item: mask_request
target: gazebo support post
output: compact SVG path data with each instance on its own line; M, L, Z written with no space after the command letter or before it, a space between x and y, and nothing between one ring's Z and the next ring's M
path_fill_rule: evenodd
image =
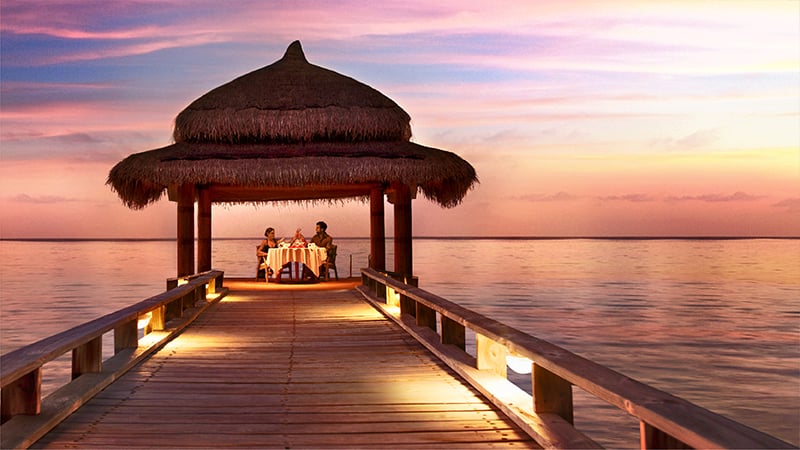
M177 276L180 277L194 274L194 201L195 193L194 184L186 183L179 186L178 190L177 207L177 239L178 247Z
M412 249L412 221L411 194L409 185L397 185L394 190L394 271L400 276L406 279L411 279L413 266Z
M211 270L212 266L211 257L212 253L211 224L211 196L207 186L198 186L198 198L197 221L198 238L197 257L197 272L203 272Z
M386 267L385 236L384 194L382 188L372 188L370 192L370 268L379 271L384 271Z

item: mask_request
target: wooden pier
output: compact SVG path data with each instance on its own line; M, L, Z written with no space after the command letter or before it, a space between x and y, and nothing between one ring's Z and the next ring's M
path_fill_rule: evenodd
M538 448L534 441L412 338L368 304L353 290L309 290L299 286L282 291L278 285L227 282L232 292L201 315L188 329L90 400L32 447L37 448L201 447L300 448L374 448L415 446L445 448Z
M363 270L362 281L291 286L226 280L223 288L221 272L212 271L169 284L174 289L2 357L2 448L435 448L598 448L597 444L572 425L572 385L577 386L641 419L641 448L792 448L789 444L644 385L545 342L536 339L373 270ZM40 395L42 365L71 350L74 380L43 400ZM533 399L505 379L505 356L510 352L532 359ZM114 330L115 355L103 361L99 344L104 334ZM475 332L477 357L463 352L467 328ZM145 316L150 319L145 335L135 329Z

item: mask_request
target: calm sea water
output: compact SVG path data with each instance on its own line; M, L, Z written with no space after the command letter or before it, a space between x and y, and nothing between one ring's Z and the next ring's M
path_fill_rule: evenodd
M538 337L543 338L636 379L798 445L800 441L800 239L691 240L521 239L499 240L417 239L414 244L414 267L423 288ZM174 241L0 241L0 351L4 353L163 291L166 279L176 273L176 245ZM583 431L610 447L635 446L637 423L579 391L575 393L576 423ZM213 268L225 270L227 277L250 277L255 272L255 240L215 240L213 250ZM355 275L367 262L367 239L339 239L339 275ZM594 420L598 413L615 416L628 435L609 436L608 425ZM391 242L387 243L387 264L392 266ZM524 386L527 377L516 379Z

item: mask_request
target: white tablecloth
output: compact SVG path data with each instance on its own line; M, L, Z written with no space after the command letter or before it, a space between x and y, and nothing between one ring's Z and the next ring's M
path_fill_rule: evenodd
M326 260L327 252L325 248L273 248L269 249L266 261L268 266L276 273L288 262L300 262L304 264L313 272L315 276L319 276L319 268L322 262Z

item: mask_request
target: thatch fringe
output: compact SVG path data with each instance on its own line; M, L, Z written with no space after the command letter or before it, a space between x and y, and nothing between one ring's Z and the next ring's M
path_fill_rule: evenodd
M474 167L453 153L408 142L383 143L339 144L315 144L301 147L289 145L232 145L179 143L159 149L131 155L111 169L107 182L129 208L138 209L158 200L170 184L216 184L268 188L276 188L379 183L385 185L397 182L418 187L425 197L445 207L457 206L466 194L478 181ZM324 198L324 190L320 190L320 198Z
M408 141L412 135L408 115L398 108L349 107L329 106L324 108L312 108L289 110L267 110L251 108L237 110L230 108L215 111L186 109L176 119L173 138L177 142L255 143L353 142L376 141Z

